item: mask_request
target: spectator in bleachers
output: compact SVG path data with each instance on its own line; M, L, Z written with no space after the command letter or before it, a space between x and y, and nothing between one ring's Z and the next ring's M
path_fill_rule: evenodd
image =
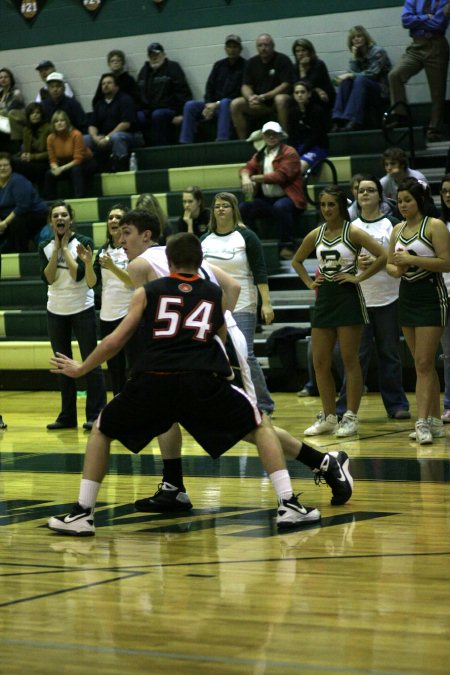
M72 356L72 330L76 338L84 360L97 346L97 337L93 287L96 281L91 277L87 278L84 258L88 255L92 256L93 244L92 239L74 233L74 213L72 207L63 201L57 201L50 207L49 216L53 233L52 238L42 242L39 246L42 279L48 285L47 317L49 338L53 352L59 352ZM77 389L75 381L61 374L59 380L61 395L61 409L55 421L47 425L47 429L56 430L77 427ZM87 390L85 411L87 420L82 426L89 431L106 403L106 391L101 367L97 367L86 376ZM82 258L78 249L78 244L82 244Z
M408 159L405 151L400 148L392 147L385 150L383 154L383 161L386 174L381 180L384 198L394 200L395 204L397 201L397 195L398 185L407 178L415 178L427 184L427 180L421 172L408 167Z
M183 70L179 63L168 59L162 45L157 42L152 42L147 48L148 60L139 71L138 80L146 122L150 127L150 134L152 145L167 145L171 142L175 125L181 124L184 104L192 98L192 93Z
M280 258L289 260L293 257L296 247L296 241L294 223L295 214L303 211L306 205L303 189L299 156L294 148L285 144L286 134L281 126L276 122L272 121L265 124L262 128L264 147L252 157L240 171L242 191L248 201L242 202L239 207L244 223L254 229L255 220L259 217L271 217L275 220L280 246Z
M115 77L112 73L107 73L101 76L102 99L98 101L93 111L91 122L88 130L89 134L85 136L86 145L93 150L104 170L117 171L127 171L129 166L129 156L132 149L143 145L144 141L141 132L137 131L136 107L132 98L120 90ZM112 163L108 165L111 156Z
M11 156L7 153L0 152L0 250L6 253L15 252L28 252L34 249L33 239L47 222L47 204L39 196L30 181L22 175L12 171Z
M391 63L385 49L376 44L366 29L361 24L351 28L348 34L347 45L351 55L349 62L349 71L335 77L338 87L336 99L333 109L332 116L334 124L333 131L338 131L342 129L347 131L360 129L364 127L368 110L372 108L381 108L389 96L388 74L391 67Z
M51 124L44 119L42 104L33 102L27 106L25 111L26 121L23 133L21 152L16 156L12 158L13 170L23 175L34 183L41 183L49 166L48 160L47 141L47 137L51 130Z
M35 99L35 102L40 103L49 96L47 81L48 74L49 75L57 70L53 62L47 59L40 61L36 69L39 73L40 77L44 84L40 89ZM65 93L68 97L73 98L74 94L67 79L64 79Z
M405 0L401 16L403 28L408 29L412 41L398 63L390 73L389 78L391 104L407 101L405 84L415 75L423 69L425 70L431 97L431 114L427 137L429 141L437 141L442 140L442 126L444 119L444 113L449 55L449 45L445 35L450 18L443 12L449 0ZM399 126L405 126L408 121L405 108L401 106L396 109L397 117L396 121Z
M243 226L236 196L227 192L221 192L214 196L211 212L211 217L207 233L201 238L204 259L218 267L238 281L241 287L239 297L233 312L233 318L244 335L247 345L249 365L257 399L258 408L270 415L274 409L274 402L270 394L260 365L255 356L253 345L257 320L258 290L262 298L261 317L265 324L271 324L274 318L274 313L271 303L268 285L267 272L262 245L256 234L249 229Z
M241 91L242 96L233 100L230 108L233 123L239 139L245 139L248 133L247 122L247 116L265 118L277 116L279 123L283 128L287 128L291 88L294 80L293 75L292 63L286 55L275 51L275 44L272 37L267 34L262 34L257 37L256 43L257 55L249 59L245 66Z
M127 271L128 263L128 258L124 250L119 243L121 233L119 223L127 209L120 204L114 204L107 215L107 224L106 241L98 250L93 267L93 271L96 277L97 283L101 282L100 330L102 339L113 332L127 313L134 289ZM107 361L113 394L117 395L123 389L129 368L133 360L133 353L134 343L132 338L118 353ZM92 257L87 257L86 266L92 264Z
M201 190L198 186L189 186L183 192L182 196L183 210L183 215L178 219L177 228L177 232L192 232L199 238L207 232L211 213L209 209L205 207L203 194Z
M156 196L151 193L142 193L138 198L136 202L135 208L145 210L152 215L153 215L158 219L160 227L160 244L165 246L165 241L167 237L173 234L173 230L168 220L167 216L164 212Z
M52 117L51 122L52 131L47 138L48 157L50 166L45 175L45 184L44 193L47 200L55 200L58 180L69 175L72 183L74 198L81 198L85 196L85 179L93 174L96 169L96 164L92 157L92 151L85 144L82 133L73 127L67 114L63 111L56 111Z
M312 88L314 97L325 106L332 108L335 101L336 93L329 74L327 66L322 60L318 58L313 44L307 38L299 38L293 43L292 50L295 58L294 71L294 81L308 81Z
M2 415L0 415L0 430L5 430L7 428L7 424L4 421L2 417Z
M141 102L140 97L140 93L138 85L135 79L131 76L127 70L125 55L123 51L116 49L109 51L107 58L107 63L111 72L115 77L120 90L129 95L134 101L138 108ZM102 80L101 77L95 94L92 101L92 108L94 109L97 103L103 98L102 87Z
M293 100L289 112L288 134L290 143L297 151L300 157L302 175L314 164L327 157L329 147L328 134L331 124L330 108L318 103L313 96L313 91L309 81L299 81L294 85Z
M17 87L13 73L7 68L0 68L0 150L10 149L10 141L18 141L22 140L23 127L25 122L25 105L23 96L21 92Z
M64 74L57 72L53 72L48 75L46 80L49 94L42 103L45 117L47 121L50 121L54 113L61 110L66 112L73 126L83 133L87 127L87 119L84 111L80 103L74 98L72 98L65 94Z
M183 120L179 139L179 143L192 143L200 120L210 120L217 117L217 126L216 141L230 140L232 129L230 111L230 105L232 100L240 95L245 59L241 56L242 42L239 36L232 34L225 38L225 50L227 57L216 62L208 78L206 85L204 100L192 100L185 103L183 111Z

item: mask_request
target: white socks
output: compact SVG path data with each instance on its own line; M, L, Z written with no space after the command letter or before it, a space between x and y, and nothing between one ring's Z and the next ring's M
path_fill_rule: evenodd
M86 479L81 480L78 503L84 508L93 508L95 505L101 484L97 482Z
M284 499L286 500L293 496L293 491L290 477L287 468L283 470L279 470L272 473L269 476L277 496L278 500Z

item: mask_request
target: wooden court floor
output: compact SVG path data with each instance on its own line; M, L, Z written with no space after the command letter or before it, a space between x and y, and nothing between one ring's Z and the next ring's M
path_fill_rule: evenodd
M1 392L0 409L9 428L0 434L0 674L168 674L172 675L306 673L450 673L450 436L422 448L407 438L414 422L387 420L378 395L371 394L362 398L360 439L343 442L327 436L314 439L315 447L347 450L356 484L352 500L343 506L331 507L328 486L316 486L308 470L296 461L289 464L301 502L321 508L322 523L280 535L274 527L275 500L252 445L242 443L215 463L186 435L184 439L186 486L195 508L186 517L135 513L133 500L155 492L162 470L156 443L135 457L114 443L110 472L101 490L96 516L97 537L85 539L67 538L51 532L45 526L48 516L67 512L77 497L86 435L81 429L49 433L44 426L57 415L58 394L51 392ZM276 394L276 423L299 437L318 411L318 398L299 399L293 394Z

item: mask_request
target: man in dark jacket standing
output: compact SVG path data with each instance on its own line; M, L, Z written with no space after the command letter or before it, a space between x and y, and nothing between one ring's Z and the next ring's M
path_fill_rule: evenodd
M231 34L225 38L225 50L227 57L216 62L213 67L207 81L204 100L191 100L185 104L183 112L183 121L180 136L180 143L192 143L200 119L210 120L217 116L217 129L216 140L220 141L229 140L231 132L230 101L239 96L241 87L244 68L246 61L241 55L242 47L241 37Z
M177 62L167 59L163 47L160 43L154 42L148 46L148 60L141 69L138 76L138 84L140 88L144 108L146 116L146 121L150 123L152 145L170 145L172 125L181 124L183 107L187 100L192 99L192 94L184 73L181 67Z

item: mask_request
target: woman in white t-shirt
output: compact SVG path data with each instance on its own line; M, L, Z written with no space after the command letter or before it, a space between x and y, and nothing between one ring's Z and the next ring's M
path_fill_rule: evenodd
M119 203L112 207L107 216L107 237L105 242L98 250L93 267L97 282L101 281L102 290L101 295L100 328L102 340L116 328L127 313L134 289L127 271L128 263L128 258L123 248L119 245L120 235L119 223L127 209ZM132 341L127 343L124 349L107 361L111 384L115 396L123 389L131 362L130 355Z
M74 214L72 207L64 201L57 201L50 207L49 218L53 233L52 238L42 242L39 247L41 275L48 288L47 315L48 331L53 353L59 352L72 358L71 340L73 331L78 342L83 361L97 346L96 324L93 287L96 281L88 276L83 258L80 254L80 247L92 255L93 241L89 238L73 232ZM61 395L61 410L55 422L48 424L46 429L55 430L77 427L77 389L75 380L64 375L59 375ZM87 389L86 404L86 421L83 426L87 430L91 429L102 408L106 405L106 393L103 375L100 365L86 376Z
M361 340L359 353L364 382L367 375L374 341L378 360L378 380L380 393L388 416L395 419L410 419L409 403L405 395L402 384L402 367L399 351L400 330L398 316L399 279L392 278L384 268L361 284L370 322L365 326ZM380 209L383 197L383 190L379 180L373 176L361 176L357 190L357 199L360 216L352 221L352 225L361 228L386 249L388 249L393 226L399 221L391 216L386 216ZM358 268L364 271L375 259L363 248L358 258ZM345 376L337 406L337 415L343 415L347 409Z

